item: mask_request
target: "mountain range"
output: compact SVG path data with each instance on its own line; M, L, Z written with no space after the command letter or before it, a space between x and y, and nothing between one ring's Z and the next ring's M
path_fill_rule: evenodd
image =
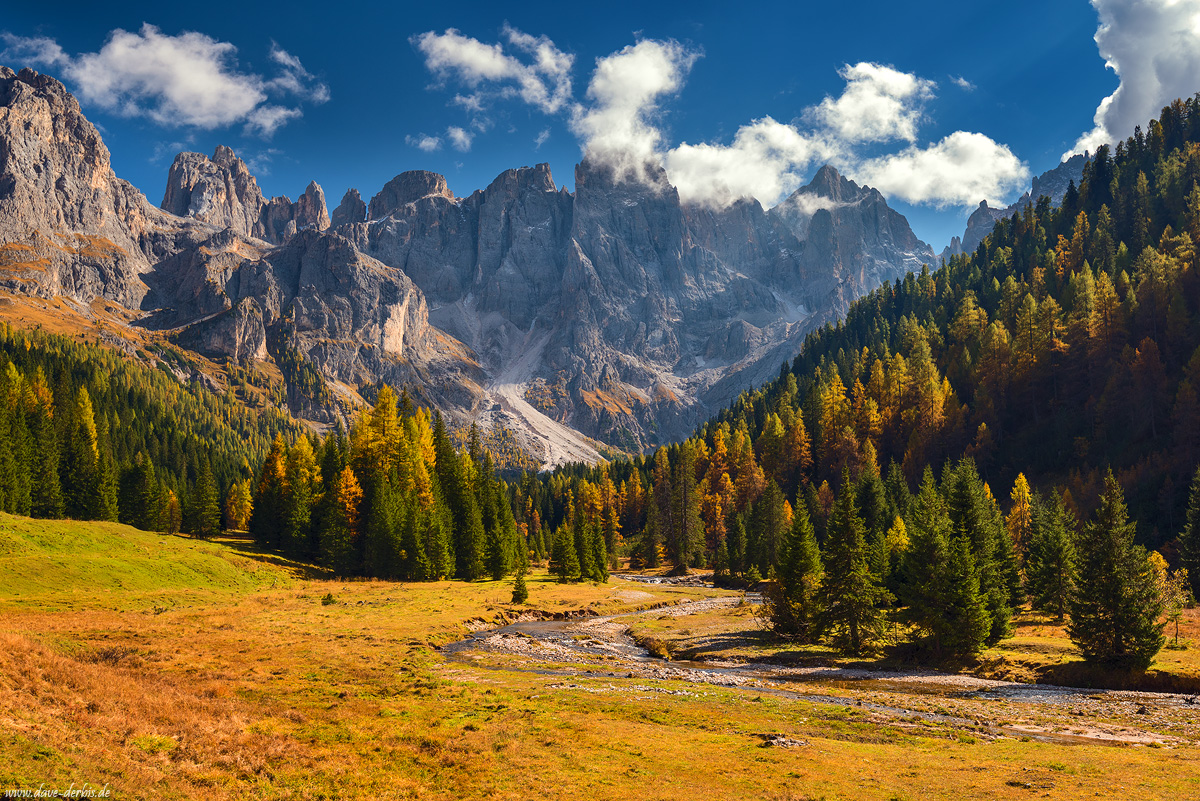
M330 215L322 188L311 182L299 199L265 198L245 163L228 147L175 157L159 208L113 172L103 139L59 81L32 71L0 68L0 309L6 319L32 321L34 306L79 320L134 356L156 359L138 343L162 337L196 355L182 377L224 391L236 369L283 377L289 411L318 425L343 421L384 382L403 388L418 402L441 408L455 423L477 422L484 431L508 430L537 464L598 460L607 449L635 451L682 436L745 388L769 380L815 327L838 319L857 297L938 258L878 191L852 182L827 165L808 183L770 211L751 198L720 208L682 203L662 169L648 165L645 178L633 179L588 158L576 167L573 193L557 185L547 164L504 171L485 189L456 198L442 175L402 171L368 201L350 188Z

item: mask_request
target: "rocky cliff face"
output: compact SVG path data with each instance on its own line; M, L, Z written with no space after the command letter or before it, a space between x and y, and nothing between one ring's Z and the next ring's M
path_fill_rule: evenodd
M322 188L313 181L295 204L284 195L266 200L245 163L228 147L219 144L211 158L202 154L186 152L177 155L170 169L161 208L172 215L194 219L219 228L229 228L245 236L261 239L274 244L284 244L299 230L310 229L321 231L331 226Z
M341 402L386 380L458 419L515 430L528 452L547 463L599 457L592 437L632 450L684 434L742 389L773 376L810 329L839 314L856 296L933 258L877 191L855 185L829 168L770 213L750 199L720 210L684 205L660 168L647 167L647 182L624 181L598 163L577 166L574 193L557 189L547 164L504 171L485 189L456 198L441 175L414 170L394 177L367 203L351 189L329 218L322 189L313 182L295 204L283 196L266 200L243 161L223 146L211 156L181 153L171 166L161 212L112 174L101 139L59 83L32 73L0 73L0 288L18 292L66 295L84 301L103 295L139 313L142 327L170 331L175 341L217 360L274 362L287 379L293 412L328 422L347 411Z
M311 419L331 421L347 412L337 398L352 398L360 387L384 380L409 387L426 402L462 414L477 401L480 374L470 350L430 325L424 295L403 272L360 253L346 238L327 232L330 222L321 188L313 182L295 204L282 197L264 203L255 179L229 148L218 147L212 158L182 153L172 166L161 211L112 172L107 148L60 82L25 69L20 75L0 66L0 290L19 300L22 295L70 297L84 315L104 314L102 307L88 307L95 299L108 298L139 317L137 326L168 331L181 343L207 355L241 362L276 361L287 377L292 410ZM325 377L334 392L305 390L305 368ZM128 326L124 312L107 321L117 330Z
M810 226L791 227L783 215L765 212L756 201L743 201L723 210L685 206L661 169L648 168L649 183L619 180L602 165L583 163L576 169L574 194L558 190L546 164L504 172L485 190L455 199L439 175L405 172L388 183L370 203L369 221L338 228L364 253L406 272L430 299L432 321L470 346L494 379L488 392L499 397L498 412L511 420L513 393L535 405L536 412L593 437L636 448L680 434L729 399L728 386L761 381L778 371L777 357L813 325L841 311L858 294L932 260L932 254L876 191L861 189L829 169L822 172L810 192L845 207L835 217L825 208L813 227L817 244L802 242Z
M819 304L822 298L841 312L856 298L881 284L911 271L917 272L925 265L934 266L936 257L932 249L916 237L904 216L890 208L878 190L860 186L842 176L830 165L820 169L811 181L773 209L771 213L806 243L800 260L805 273L813 283L814 300Z
M0 66L0 289L46 297L61 295L84 304L101 297L135 308L146 291L140 276L149 270L161 217L132 186L114 176L109 153L95 127L84 117L76 100L54 79L26 69L18 73Z

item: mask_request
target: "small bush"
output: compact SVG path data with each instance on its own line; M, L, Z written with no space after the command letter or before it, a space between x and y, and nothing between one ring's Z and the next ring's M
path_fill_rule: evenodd
M336 604L337 602L331 591L321 598L321 603L326 606Z

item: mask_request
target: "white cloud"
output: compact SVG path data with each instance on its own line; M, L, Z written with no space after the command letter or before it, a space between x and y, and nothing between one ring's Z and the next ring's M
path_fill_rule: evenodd
M416 136L410 135L405 137L405 142L410 146L415 147L423 152L430 153L440 149L442 143L440 138L425 134L420 134Z
M515 96L547 113L556 113L566 105L572 94L570 72L574 62L574 56L561 51L545 36L535 37L506 25L502 31L509 44L525 57L524 61L506 52L502 44L485 44L452 28L441 34L430 31L412 37L410 41L423 54L427 68L441 79L453 77L475 90L490 88L501 97ZM456 95L454 102L476 112L482 111L484 100L481 90L468 96Z
M447 130L446 134L452 146L457 150L463 152L470 151L474 135L462 128L457 126L449 126Z
M1174 99L1191 97L1200 87L1200 0L1092 0L1100 22L1095 38L1101 56L1120 79L1118 89L1100 102L1095 114L1093 130L1083 134L1065 158L1129 136L1137 125L1144 126Z
M575 105L570 122L571 130L581 138L585 157L611 166L622 176L642 177L646 164L660 162L662 134L655 120L659 98L680 90L684 78L699 55L674 41L645 40L598 60L587 91L591 106Z
M255 153L243 153L242 156L247 166L251 173L259 178L271 175L271 166L275 156L281 155L282 151L273 148L269 148Z
M323 102L329 98L328 88L305 70L298 59L274 44L270 58L279 66L279 75L269 80L257 74L239 71L235 64L236 47L197 32L185 32L175 36L165 35L154 25L144 24L138 33L115 29L98 52L70 56L54 41L45 37L26 38L4 33L5 50L0 55L4 60L53 68L66 79L85 105L93 105L128 117L145 117L163 126L187 126L208 129L244 124L247 130L268 136L289 120L302 115L299 108L269 102L271 95L288 96L310 102Z
M952 83L967 92L973 92L977 87L972 82L961 76L950 76Z
M0 53L0 57L18 69L25 64L34 64L44 66L59 66L69 63L70 59L54 39L46 37L20 37L7 32L0 33L0 37L6 48Z
M917 128L922 116L925 101L933 97L934 83L883 65L864 62L852 66L847 65L838 73L848 84L836 100L828 96L817 106L809 110L805 115L846 142L885 142L899 139L910 142L915 141Z
M744 197L754 197L770 207L799 186L812 168L830 162L847 174L866 179L886 193L917 203L974 206L982 198L997 201L1028 179L1028 169L1009 149L982 134L958 131L924 148L916 146L926 104L934 97L935 82L870 61L845 66L839 72L847 84L838 97L827 97L801 114L802 124L785 124L767 116L740 127L730 143L704 142L669 145L661 125L660 103L681 89L699 53L675 41L644 40L597 60L583 101L568 105L522 89L522 75L560 75L569 93L569 72L573 57L562 53L545 37L536 38L505 27L509 47L535 57L529 64L516 58L501 44L486 44L449 29L445 34L427 33L413 39L435 76L458 79L472 91L468 95L456 94L451 102L474 114L484 111L488 98L516 96L546 112L569 109L569 128L579 138L585 158L612 166L621 178L647 179L646 165L663 166L683 201L721 207ZM878 154L881 145L900 142L909 146L898 153L868 158L863 146ZM966 79L950 77L952 82L967 90L975 88ZM535 150L550 136L548 127L535 138ZM426 136L428 150L440 146L440 141ZM453 127L446 134L454 143Z
M1003 198L1013 191L1022 188L1030 178L1029 169L1005 146L997 143L983 134L957 131L925 149L911 146L898 153L866 160L849 171L852 176L890 196L898 197L908 202L931 204L942 208L953 205L971 206L983 198L1003 206Z
M470 112L479 113L483 111L483 99L477 94L464 95L456 94L454 98L450 101L452 105L456 105L461 107Z
M545 128L539 133L535 139L535 150L539 150L542 145L549 140L551 133L550 128Z
M281 67L281 73L265 84L268 89L290 94L317 104L326 103L330 98L330 93L327 85L319 81L304 68L299 58L282 49L277 43L272 42L270 58Z
M827 160L835 155L831 143L766 117L739 129L730 146L703 143L695 145L684 143L667 153L664 165L682 200L723 207L740 198L751 196L770 204L798 186L803 178L803 170L818 160Z

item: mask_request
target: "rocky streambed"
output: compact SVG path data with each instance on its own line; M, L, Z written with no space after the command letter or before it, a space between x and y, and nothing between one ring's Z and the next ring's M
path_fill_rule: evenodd
M738 688L815 703L857 708L888 726L907 721L963 728L988 737L1016 737L1076 744L1170 747L1200 742L1200 697L1167 693L1097 690L996 680L920 668L874 669L833 665L803 666L763 662L677 661L655 657L629 634L642 616L684 616L715 612L758 600L754 596L706 598L619 616L553 620L526 620L475 632L468 638L442 648L449 658L488 668L529 671L562 679L547 687L556 690L684 695L703 694L703 685Z

